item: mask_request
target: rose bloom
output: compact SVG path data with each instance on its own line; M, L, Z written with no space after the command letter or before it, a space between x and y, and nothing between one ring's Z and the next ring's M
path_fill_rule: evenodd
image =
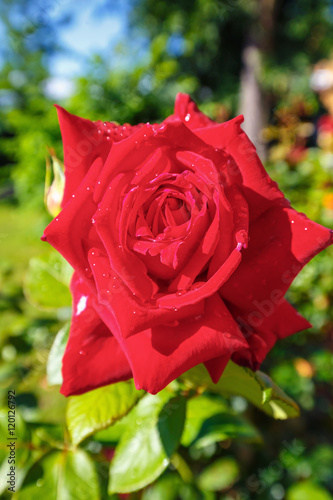
M58 107L58 111L64 147L65 185L61 212L48 226L43 237L62 254L74 269L71 287L73 298L73 314L68 343L63 360L63 383L61 391L66 396L85 392L104 385L134 378L136 387L154 394L193 366L203 363L214 382L218 381L229 359L256 370L277 340L312 326L283 298L296 275L309 260L332 242L332 231L315 223L294 209L265 171L253 145L241 128L242 116L221 124L216 123L200 112L188 95L178 94L173 114L160 124L118 125L111 122L94 122L77 117Z

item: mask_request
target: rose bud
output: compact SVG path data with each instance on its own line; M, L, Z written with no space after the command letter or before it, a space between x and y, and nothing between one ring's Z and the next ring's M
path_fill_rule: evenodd
M64 166L62 162L56 157L54 152L51 148L49 151L51 158L52 162L52 170L51 167L50 157L46 157L46 175L45 179L44 200L45 205L49 213L54 217L61 211L61 204L63 196L65 183ZM51 169L53 172L53 180L51 185Z
M203 362L214 383L218 381L229 359L256 370L276 341L310 326L283 297L294 278L309 260L332 242L332 233L295 210L266 172L253 145L241 128L242 116L218 125L200 112L189 96L180 93L176 100L174 113L161 124L132 126L82 119L58 107L58 111L64 146L65 186L61 212L48 226L43 237L65 257L75 270L72 280L73 314L69 338L63 361L63 384L60 392L67 396L133 377L137 388L155 394L191 367Z

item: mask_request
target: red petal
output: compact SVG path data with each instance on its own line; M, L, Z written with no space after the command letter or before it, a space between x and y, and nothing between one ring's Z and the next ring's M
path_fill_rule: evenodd
M205 312L179 322L179 324L161 325L143 331L126 339L119 340L130 362L136 387L155 394L161 390L169 383L186 371L198 364L220 356L229 356L233 353L245 347L247 343L240 332L238 326L217 294L205 300ZM107 310L100 310L101 315L106 322Z
M213 382L216 383L218 382L231 357L231 355L230 354L226 354L212 359L207 361L204 363L207 370Z
M101 243L92 223L92 218L97 208L96 204L93 201L93 189L103 164L101 159L97 159L91 166L87 174L74 195L59 214L47 227L44 232L45 237L50 244L64 256L64 257L81 276L88 279L91 273L87 256L89 247L94 246L102 250Z
M215 124L215 122L211 120L203 113L199 110L196 104L189 95L182 93L178 93L175 101L174 116L181 119L187 126L191 129L208 126L209 125ZM167 121L173 117L170 117Z
M60 392L66 396L83 393L102 386L131 378L132 373L124 352L115 338L100 318L93 307L93 301L90 294L90 290L78 276L74 273L71 284L71 289L73 296L73 314L69 337L63 360L63 383Z
M295 277L308 261L332 242L332 231L308 219L305 215L301 214L290 208L275 207L269 210L253 223L250 233L250 240L248 249L243 251L243 257L242 262L238 268L221 288L220 293L223 298L245 310L252 311L256 303L266 300L273 300L276 295L283 297Z
M234 160L237 167L234 171L231 165L229 175L236 178L241 173L244 192L245 196L250 208L250 216L253 220L264 211L270 207L279 203L285 206L290 206L289 202L285 199L283 193L278 189L278 185L270 178L257 155L255 147L240 126L243 120L243 116L238 116L232 120L218 125L195 130L196 135L214 147L224 149Z
M257 369L277 340L301 331L311 327L311 324L304 318L284 299L280 299L275 303L267 300L262 302L260 306L249 312L242 311L236 307L229 305L229 309L242 326L241 328L246 339L249 345L248 349L235 353L232 358L240 364L245 364L249 366L253 369Z
M98 133L100 126L92 121L78 117L68 112L57 104L58 117L63 141L65 173L65 188L62 202L62 206L64 206L81 183L94 161L99 157L104 163L110 151L112 141L106 139L106 135L102 133Z
M109 260L103 254L92 251L89 256L89 260L93 271L98 294L98 302L104 306L108 311L106 323L115 335L126 338L150 327L154 327L166 322L171 322L203 313L204 302L180 308L179 311L175 306L172 310L158 307L153 303L140 301L135 292L133 294L124 284L122 280L122 276L117 276L111 268Z

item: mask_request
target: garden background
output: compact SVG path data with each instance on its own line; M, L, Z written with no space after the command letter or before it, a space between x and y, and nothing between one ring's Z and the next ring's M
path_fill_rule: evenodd
M66 399L59 393L58 376L47 363L54 337L70 318L70 297L67 287L69 272L52 250L38 239L51 218L44 206L45 164L51 153L62 159L62 146L54 102L59 103L71 112L87 118L132 123L160 121L172 112L176 92L189 92L206 114L222 122L242 111L245 116L245 128L256 145L268 171L297 209L322 224L333 228L333 127L322 135L319 129L320 117L330 113L311 83L314 63L333 56L333 2L325 0L105 0L93 2L2 0L0 10L0 353L1 428L6 435L7 391L14 388L17 395L17 425L19 440L17 486L23 486L14 496L21 499L40 498L54 499L119 498L107 494L108 468L118 436L105 433L84 440L75 459L64 462L69 440L65 424ZM203 446L184 449L154 484L128 497L158 500L193 499L328 500L333 498L333 308L333 250L328 249L312 261L293 283L288 298L313 325L312 329L279 342L261 367L301 407L300 417L287 420L273 420L239 396L232 397L227 403L240 417L244 416L260 434L251 437L249 430L210 440ZM7 465L2 439L0 472L4 475ZM2 479L1 492L7 498L6 487Z

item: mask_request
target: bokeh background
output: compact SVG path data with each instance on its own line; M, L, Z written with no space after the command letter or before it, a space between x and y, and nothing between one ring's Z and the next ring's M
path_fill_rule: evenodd
M41 446L47 447L51 440L63 440L65 398L59 394L59 386L49 387L46 378L46 362L55 334L70 316L69 296L59 294L53 304L42 304L50 284L43 282L43 268L29 259L41 255L47 264L53 258L47 245L38 240L50 218L44 207L45 160L50 147L62 159L62 147L54 103L59 103L71 112L87 118L131 123L160 121L172 112L176 92L190 93L202 110L220 123L242 112L245 116L244 127L257 147L268 171L297 209L322 224L333 227L333 2L328 0L103 0L74 2L67 0L0 0L0 352L1 356L0 381L2 416L6 415L7 389L16 388L23 447L18 458L27 473L27 452ZM300 405L300 418L280 422L269 418L238 397L231 401L237 411L246 414L262 433L263 443L252 444L226 441L208 446L192 458L192 468L198 475L213 459L226 457L223 468L215 470L206 484L215 484L215 491L202 493L181 488L170 471L153 486L130 497L157 500L187 499L328 500L333 498L333 308L333 251L329 249L309 264L292 285L288 298L313 324L312 329L280 342L269 355L262 368ZM93 440L87 445L101 468L112 458L112 450ZM32 275L37 276L38 300L30 295ZM109 498L102 484L102 498ZM4 461L5 451L0 448L0 459ZM18 492L16 498L27 498Z

